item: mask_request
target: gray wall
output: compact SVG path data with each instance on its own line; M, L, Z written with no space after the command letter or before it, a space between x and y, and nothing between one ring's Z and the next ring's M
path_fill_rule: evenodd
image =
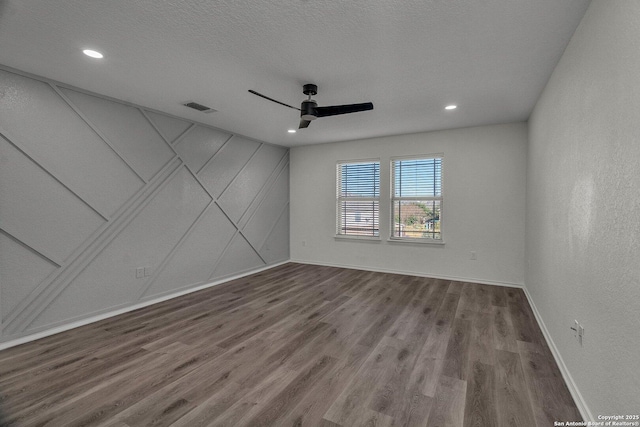
M120 102L109 100L9 70L0 68L0 300L1 342L128 306L289 259L289 192L288 149L269 145ZM136 278L137 267L147 267L148 277Z
M592 2L539 100L529 122L526 241L526 285L553 341L593 417L614 414L638 414L640 399L640 182L640 50L640 3L636 0L598 0ZM575 318L586 328L582 347L574 338L570 328Z
M485 282L522 285L524 276L524 243L527 131L526 122L503 125L496 125L297 147L291 148L291 259L299 261ZM397 242L389 241L391 219L389 162L391 157L427 154L443 153L443 245ZM336 161L380 158L380 229L381 240L375 242L351 239L336 238ZM471 260L471 251L476 251L477 259Z

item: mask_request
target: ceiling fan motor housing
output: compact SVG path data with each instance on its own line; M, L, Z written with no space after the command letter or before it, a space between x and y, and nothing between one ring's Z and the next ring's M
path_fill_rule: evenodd
M317 111L316 113L317 103L313 100L304 100L301 105L301 118L309 121L313 120L317 118Z

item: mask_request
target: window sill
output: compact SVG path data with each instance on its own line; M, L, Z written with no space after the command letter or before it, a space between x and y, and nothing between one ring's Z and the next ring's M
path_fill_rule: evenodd
M390 237L387 241L390 243L412 244L427 245L440 246L444 246L445 242L441 240L424 239L410 238L398 238Z
M381 242L381 238L379 236L375 237L368 236L346 235L336 235L334 236L335 240L356 241L368 242L377 243Z

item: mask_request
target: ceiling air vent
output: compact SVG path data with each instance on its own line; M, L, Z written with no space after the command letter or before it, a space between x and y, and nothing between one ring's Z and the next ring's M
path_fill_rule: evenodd
M206 113L212 113L218 111L214 109L198 103L191 101L192 102L187 102L183 104L184 106Z

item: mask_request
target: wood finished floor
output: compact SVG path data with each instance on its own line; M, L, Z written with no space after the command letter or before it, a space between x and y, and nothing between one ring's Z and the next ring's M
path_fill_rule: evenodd
M290 263L251 276L0 352L0 411L4 413L4 425L31 426L225 426L551 426L554 420L581 420L522 291L518 289L389 274Z

